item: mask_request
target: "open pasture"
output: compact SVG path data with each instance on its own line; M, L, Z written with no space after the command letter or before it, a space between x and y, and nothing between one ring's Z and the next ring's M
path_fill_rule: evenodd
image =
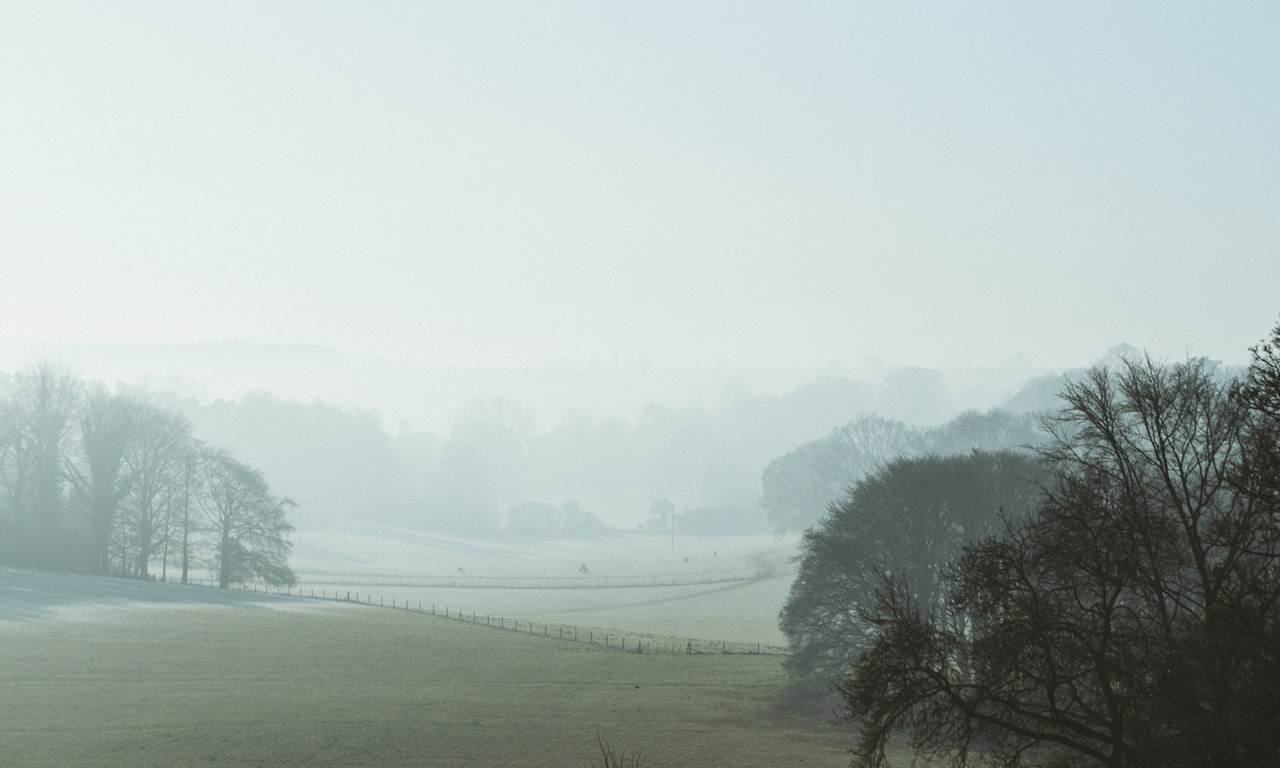
M314 575L429 577L452 579L470 583L486 579L516 579L525 578L578 580L584 565L593 579L608 579L697 582L749 577L763 570L787 571L799 545L796 536L781 538L770 535L722 536L678 536L673 540L665 534L617 532L597 537L574 539L540 539L520 538L474 539L347 520L321 520L299 529L289 562L299 574Z
M73 611L77 601L64 598L57 613L0 621L0 739L5 764L19 766L310 766L587 766L596 753L595 736L628 751L643 749L645 766L842 766L851 734L788 720L775 710L774 692L784 679L777 656L651 656L477 627L408 612L260 595L240 601L163 598L164 594L206 596L211 590L150 584L159 599ZM74 577L59 577L69 590L86 590ZM59 587L46 581L39 590L50 600ZM17 579L0 572L0 591Z
M473 541L397 529L363 526L346 530L340 527L304 534L293 557L303 593L402 604L513 619L746 644L786 646L776 621L791 584L795 541L766 536L677 538L674 550L665 535L621 534L602 539L557 541ZM585 562L590 573L577 572Z
M483 624L488 616L496 627L500 618L509 627L513 621L615 632L638 633L663 637L733 643L743 647L757 644L777 650L786 648L786 639L777 626L777 617L790 586L790 577L773 577L768 579L701 585L639 588L551 589L453 588L401 586L385 583L302 585L301 594L353 600L388 606L408 606L416 610L474 617Z

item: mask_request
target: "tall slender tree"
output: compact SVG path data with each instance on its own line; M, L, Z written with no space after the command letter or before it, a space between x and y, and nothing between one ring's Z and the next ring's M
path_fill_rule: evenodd
M79 423L78 455L66 462L66 473L72 484L88 522L88 537L84 567L92 573L104 574L111 572L110 539L113 527L117 524L120 505L129 490L129 477L124 471L124 456L134 432L134 404L120 396L110 395L100 386L93 389L87 397Z
M181 565L181 583L185 584L189 582L193 545L192 536L199 531L198 520L193 508L202 487L202 477L200 471L201 456L204 449L203 443L192 439L184 449L181 470L181 494L180 499L181 509L178 523L181 539L180 559Z
M129 409L133 432L123 455L123 463L129 479L127 493L122 506L122 522L127 528L132 561L126 567L133 576L148 578L150 561L164 550L171 527L170 520L174 500L179 498L187 447L191 439L191 425L183 416L140 402L134 402Z
M64 518L66 496L63 463L69 437L72 431L81 389L80 382L67 367L51 362L41 362L17 377L16 391L0 416L0 480L6 489L12 517L13 560L19 564L34 567L67 567L71 565L71 548L62 546L61 537L69 535Z

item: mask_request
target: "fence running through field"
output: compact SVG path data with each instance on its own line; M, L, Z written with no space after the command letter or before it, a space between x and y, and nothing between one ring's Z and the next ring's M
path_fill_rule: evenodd
M726 573L722 572L665 577L629 577L563 576L524 577L449 576L408 576L378 575L362 576L313 574L300 577L298 583L302 586L359 586L497 589L594 589L696 586L758 580L774 576L772 569Z
M388 602L382 595L343 589L292 587L273 588L255 584L244 584L238 588L248 591L312 599L350 603L410 612L501 630L602 646L616 650L644 654L724 654L787 655L789 650L777 645L668 636L551 622L543 622L464 610L457 607L393 597Z

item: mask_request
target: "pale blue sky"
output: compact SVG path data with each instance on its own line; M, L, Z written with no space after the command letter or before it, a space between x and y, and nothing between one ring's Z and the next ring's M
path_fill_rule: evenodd
M238 341L299 342L432 365L536 365L547 361L649 354L656 365L820 366L877 356L906 365L996 366L1019 352L1041 367L1087 364L1121 340L1171 358L1191 354L1238 361L1280 318L1280 3L424 2L7 2L0 5L0 341L8 343Z

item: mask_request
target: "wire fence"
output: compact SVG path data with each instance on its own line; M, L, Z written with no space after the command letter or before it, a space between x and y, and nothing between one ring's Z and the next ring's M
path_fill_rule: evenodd
M561 576L496 577L458 575L454 576L429 576L310 574L298 577L298 584L305 586L362 586L485 589L580 589L672 587L706 585L758 580L775 576L773 569L761 569L756 571L724 572L662 577L619 577Z
M236 585L240 590L369 606L415 613L492 629L599 646L614 650L641 654L690 655L712 654L789 655L788 648L772 644L692 638L525 619L465 610L452 606L393 597L389 600L372 592L297 586L293 587L272 587L256 584Z

